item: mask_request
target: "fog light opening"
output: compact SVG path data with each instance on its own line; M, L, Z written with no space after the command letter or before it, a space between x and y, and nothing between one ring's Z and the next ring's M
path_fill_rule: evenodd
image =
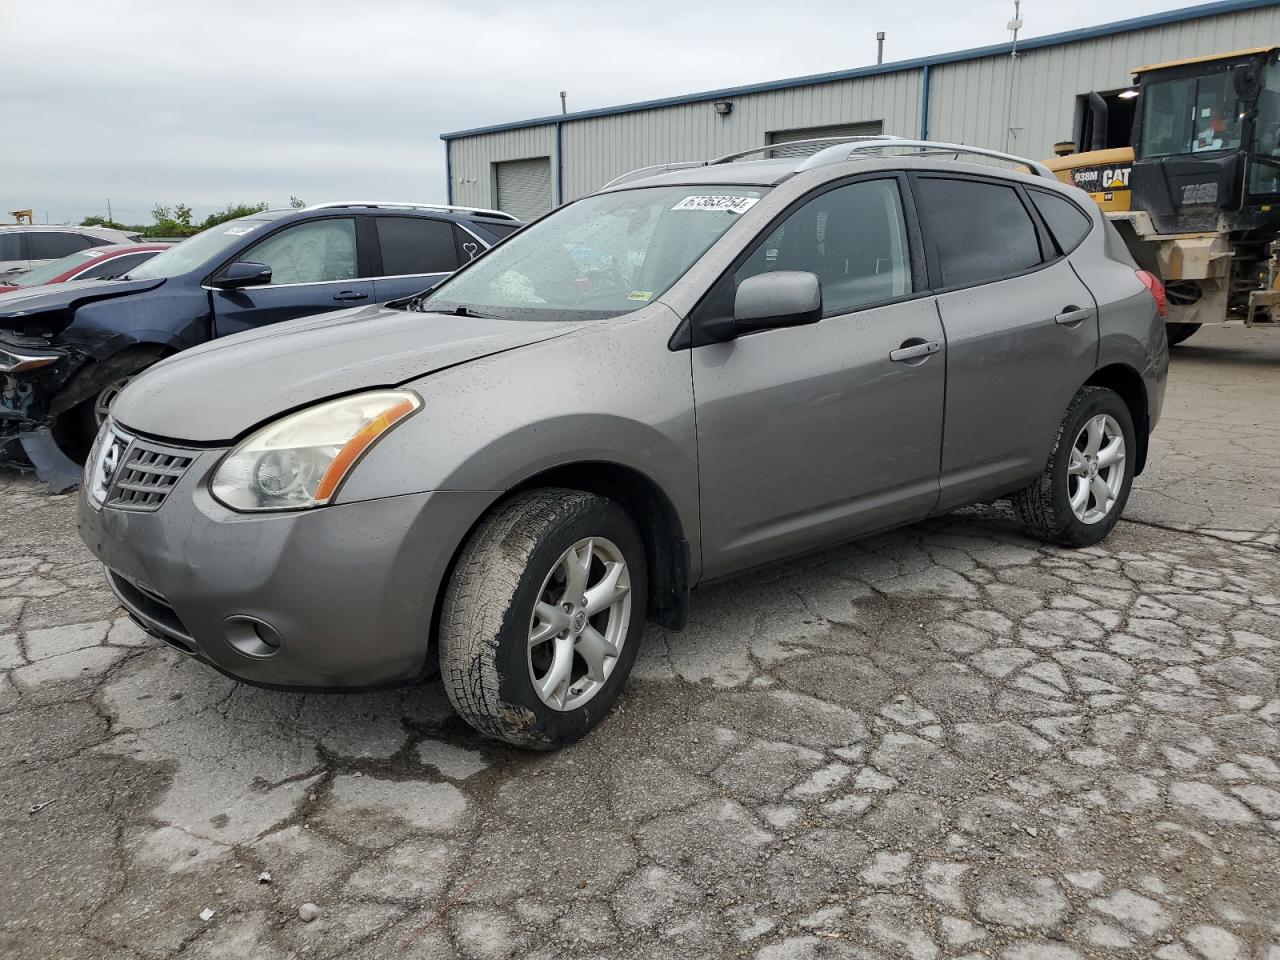
M228 645L242 655L257 659L266 658L277 654L282 645L282 639L280 633L268 623L260 619L247 616L235 616L225 620L225 634Z

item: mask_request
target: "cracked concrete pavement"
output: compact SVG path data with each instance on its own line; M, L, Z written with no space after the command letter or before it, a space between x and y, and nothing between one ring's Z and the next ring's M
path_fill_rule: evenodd
M439 683L363 696L296 696L242 687L148 639L120 615L74 531L72 499L44 497L29 479L0 475L0 956L19 958L750 957L765 960L844 958L1280 960L1280 510L1273 479L1280 449L1280 334L1203 331L1175 355L1166 415L1124 521L1101 547L1077 552L1041 547L1022 536L1002 506L976 508L698 591L686 634L649 630L631 685L611 717L587 741L554 755L526 755L480 739L451 714Z

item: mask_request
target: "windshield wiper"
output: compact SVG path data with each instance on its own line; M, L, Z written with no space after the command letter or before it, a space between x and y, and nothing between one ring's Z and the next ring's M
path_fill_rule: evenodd
M496 319L493 315L480 313L464 305L458 304L451 313L457 316L473 318Z

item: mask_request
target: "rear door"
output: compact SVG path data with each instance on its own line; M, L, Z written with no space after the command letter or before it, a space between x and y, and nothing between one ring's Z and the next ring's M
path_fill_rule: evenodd
M855 180L824 189L791 212L712 288L692 316L695 327L731 317L736 287L748 277L776 269L816 272L822 284L823 318L815 324L764 331L691 349L698 439L704 576L714 577L860 533L926 517L937 501L946 355L937 308L926 287L921 251L911 243L902 180L891 176Z
M947 344L946 414L940 478L940 510L1012 491L1043 471L1059 424L1071 397L1095 370L1098 346L1096 302L1049 234L1022 187L1006 180L950 175L919 174L911 178Z
M459 248L453 224L448 221L426 217L380 215L369 218L380 258L374 283L374 299L379 303L419 293L429 289L459 266Z
M264 263L272 268L271 284L235 290L212 290L215 336L221 336L278 322L373 303L373 281L369 279L367 261L363 259L357 238L357 217L328 217L287 226L274 232L240 254L237 260Z

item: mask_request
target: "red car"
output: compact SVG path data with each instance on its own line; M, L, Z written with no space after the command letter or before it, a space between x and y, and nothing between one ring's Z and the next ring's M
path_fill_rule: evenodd
M0 284L0 294L23 288L65 282L73 280L108 279L124 276L131 270L171 245L166 243L116 244L88 248L34 268L12 278L9 283Z

